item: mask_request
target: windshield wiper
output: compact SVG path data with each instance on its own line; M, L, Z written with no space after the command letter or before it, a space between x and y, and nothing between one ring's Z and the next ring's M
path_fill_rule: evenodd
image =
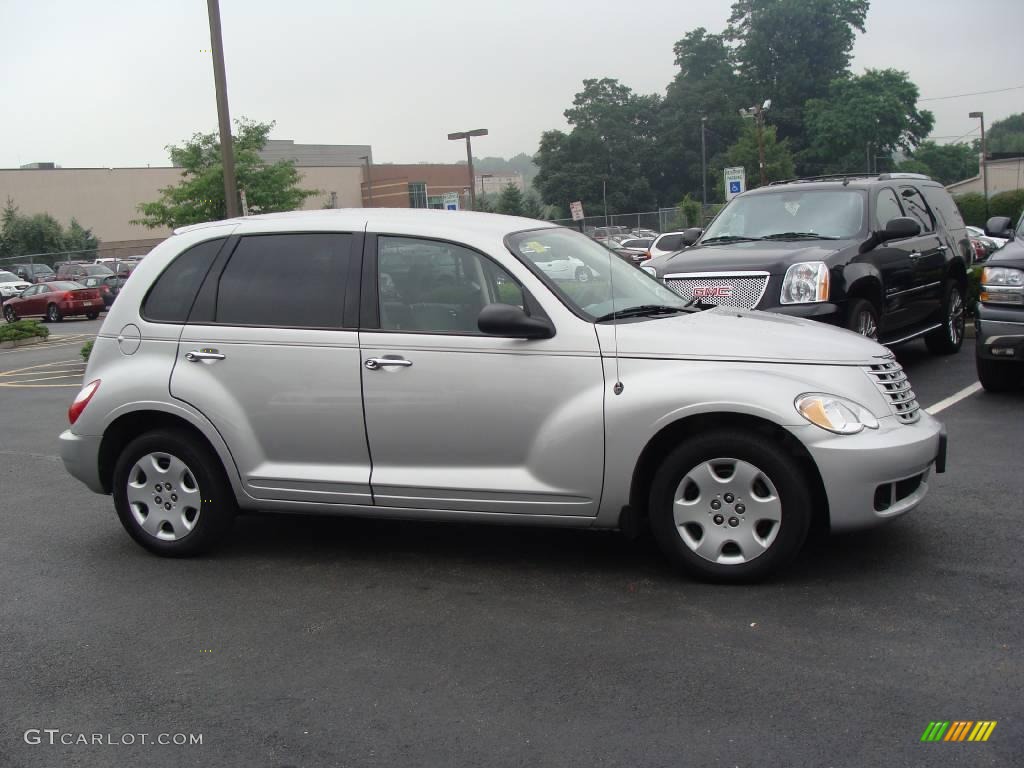
M765 238L757 237L751 237L731 235L724 235L705 239L701 241L702 245L727 242L736 242L757 241Z
M840 239L839 237L810 232L784 232L782 233L775 233L763 236L761 239L766 240L783 240L807 239L836 240Z
M605 314L597 318L595 322L602 322L615 319L646 316L661 314L673 314L681 312L691 312L695 310L686 307L652 304L645 304L632 307Z

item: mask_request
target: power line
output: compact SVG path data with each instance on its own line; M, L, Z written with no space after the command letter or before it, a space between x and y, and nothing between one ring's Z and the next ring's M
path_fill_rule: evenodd
M917 102L922 102L960 98L970 96L983 95L999 93L1020 89L1024 89L1024 85L1020 85L999 89L966 93L939 97L920 98Z

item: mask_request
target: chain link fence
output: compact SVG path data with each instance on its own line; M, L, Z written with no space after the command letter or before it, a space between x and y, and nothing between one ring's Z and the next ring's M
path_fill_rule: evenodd
M723 206L708 204L701 213L699 206L690 216L679 206L644 212L590 216L578 221L570 218L552 220L555 224L580 230L589 235L608 227L617 228L623 234L645 230L661 233L677 231L690 227L705 227Z
M0 257L0 271L11 272L31 283L36 281L28 276L42 272L55 271L60 264L65 262L102 263L116 274L122 264L135 263L150 247L130 246L97 247L92 249L37 253Z

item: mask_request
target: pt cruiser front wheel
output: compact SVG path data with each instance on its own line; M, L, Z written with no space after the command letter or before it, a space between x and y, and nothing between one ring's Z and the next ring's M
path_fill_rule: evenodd
M677 564L698 578L727 582L754 581L765 577L791 560L801 548L810 527L812 504L806 480L796 461L777 447L739 432L723 432L689 439L666 457L652 482L649 505L652 530L661 549Z
M173 557L191 556L207 551L220 541L230 530L236 511L236 501L216 455L204 445L198 444L186 434L176 430L157 430L142 435L128 444L118 457L113 476L113 495L117 514L123 526L136 542L156 554Z

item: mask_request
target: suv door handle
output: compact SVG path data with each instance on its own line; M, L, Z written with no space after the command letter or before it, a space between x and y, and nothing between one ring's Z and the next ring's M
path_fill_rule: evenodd
M922 257L922 253L918 251L914 251L909 254L909 258L912 260L916 260Z
M369 358L364 362L364 366L370 370L376 370L386 366L408 367L412 366L413 362L400 357L384 357L382 358Z
M225 359L225 355L221 353L201 350L193 350L185 354L185 359L190 362L199 362L205 360L221 360Z

